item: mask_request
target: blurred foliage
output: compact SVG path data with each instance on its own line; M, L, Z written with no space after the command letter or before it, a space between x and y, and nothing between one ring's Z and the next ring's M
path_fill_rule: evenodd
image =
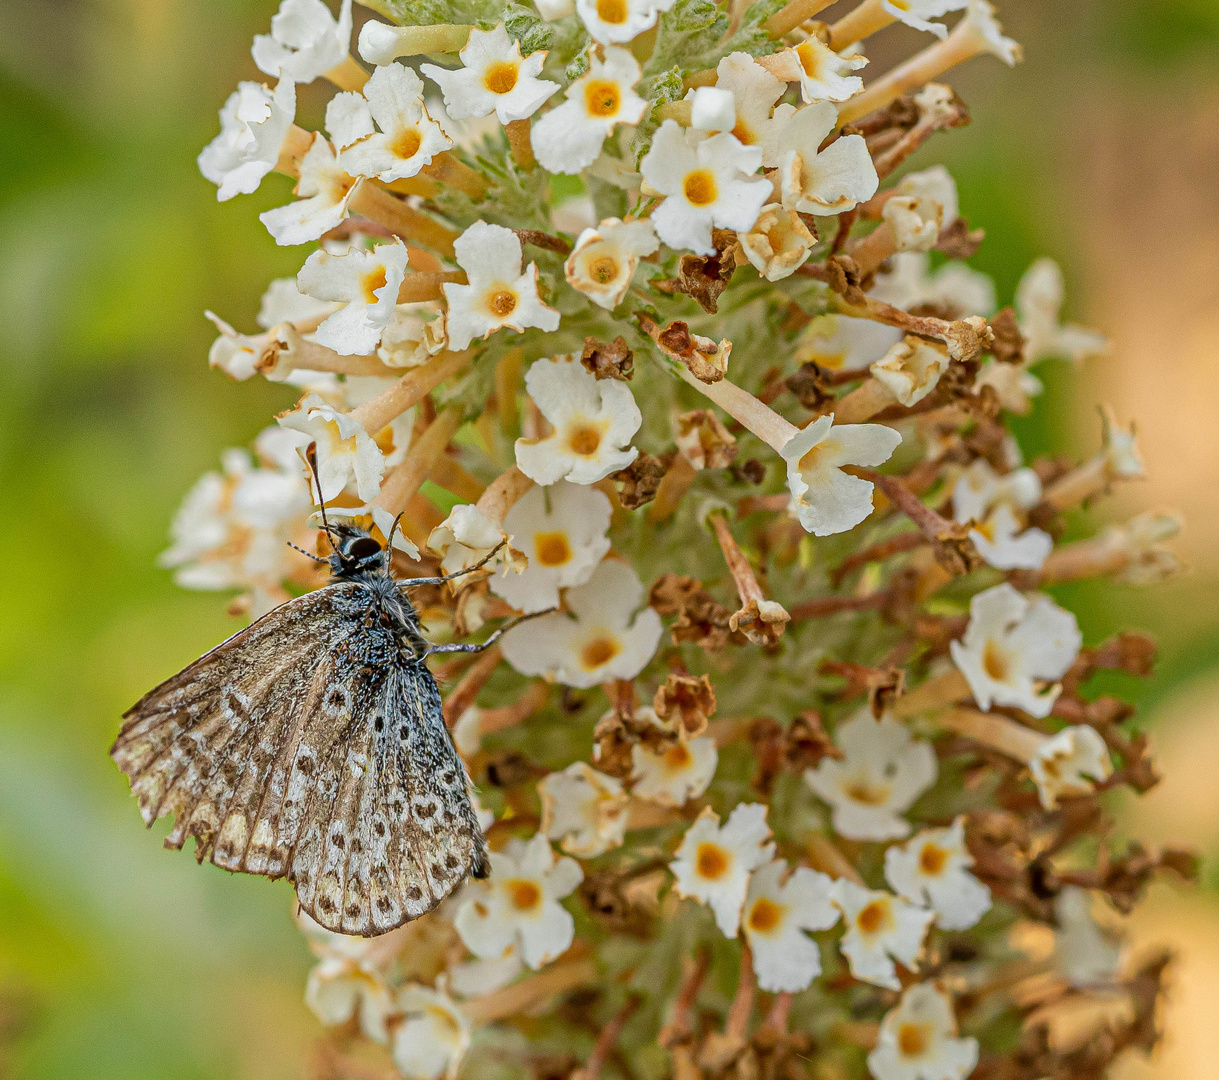
M184 853L163 853L142 827L126 785L105 755L123 710L145 690L233 630L222 596L178 591L154 561L181 493L227 446L243 444L293 399L290 389L252 382L239 386L208 370L206 307L249 330L266 281L297 270L302 253L275 247L256 214L288 198L289 182L273 175L258 194L220 205L193 158L215 131L217 109L239 78L257 78L246 47L274 11L274 0L110 0L96 4L0 0L0 347L6 386L0 398L0 487L6 495L6 557L0 567L0 1031L0 1073L35 1078L300 1077L316 1026L300 1004L307 954L289 919L288 887L195 867ZM1073 268L1054 214L1054 111L1067 109L1081 54L1112 73L1154 68L1162 81L1179 65L1213 60L1219 35L1219 8L1210 0L1139 0L1117 5L1009 2L1012 29L1025 40L1030 63L1014 72L974 64L957 83L974 110L975 124L933 145L958 175L966 215L989 234L974 264L994 276L1004 299L1034 256L1049 252ZM1162 636L1166 656L1154 680L1124 688L1147 706L1193 675L1219 664L1219 617L1192 618L1181 633L1172 606L1191 603L1190 588L1172 589L1169 602L1086 583L1061 592L1093 641L1124 625L1143 625ZM1073 372L1052 366L1040 411L1014 425L1028 454L1088 450L1070 443ZM302 87L299 122L316 127L326 93Z

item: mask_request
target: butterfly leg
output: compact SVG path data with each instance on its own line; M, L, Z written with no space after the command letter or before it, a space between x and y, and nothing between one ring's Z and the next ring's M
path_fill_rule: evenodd
M551 608L543 611L517 616L510 620L491 634L487 639L480 643L454 643L430 646L421 659L435 653L475 653L483 651L495 644L498 639L507 631L525 621L553 612L556 608Z
M482 567L498 554L508 541L502 541L478 562L466 568L451 574L433 577L405 579L398 582L401 587L411 587L439 585L468 574Z

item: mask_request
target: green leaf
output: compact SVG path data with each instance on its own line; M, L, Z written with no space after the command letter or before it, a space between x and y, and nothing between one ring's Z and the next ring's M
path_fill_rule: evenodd
M501 20L505 5L503 0L361 0L362 4L400 25L426 25L483 23L494 25Z

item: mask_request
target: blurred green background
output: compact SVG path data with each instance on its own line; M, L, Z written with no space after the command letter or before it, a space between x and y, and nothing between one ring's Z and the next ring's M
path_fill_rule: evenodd
M123 710L148 688L233 630L221 595L181 592L154 563L180 496L228 445L242 445L293 399L290 388L237 383L207 369L208 307L249 331L266 281L297 270L302 253L275 247L256 214L288 198L289 181L272 175L259 193L220 205L193 160L217 128L216 110L240 78L260 78L247 54L251 36L266 29L275 0L1 0L0 10L0 452L6 557L0 565L0 1076L122 1078L307 1077L315 1024L300 1002L309 957L289 918L289 888L230 875L158 849L106 754ZM1005 0L1004 26L1026 45L1026 63L1012 72L984 58L951 79L973 109L974 124L924 149L920 164L944 159L958 177L963 212L989 235L974 264L994 276L1004 302L1032 258L1050 253L1066 268L1071 316L1114 335L1114 356L1079 372L1052 363L1041 370L1050 388L1035 417L1017 424L1026 453L1091 453L1099 440L1095 403L1105 399L1139 421L1151 478L1093 511L1079 526L1156 504L1181 506L1192 524L1182 549L1195 566L1190 576L1149 592L1095 584L1063 591L1091 642L1125 626L1154 631L1164 650L1156 677L1124 686L1165 741L1169 780L1130 821L1135 833L1184 834L1207 853L1208 888L1193 896L1157 898L1139 934L1154 936L1189 925L1171 1043L1162 1062L1128 1075L1212 1078L1219 1036L1191 1004L1219 994L1219 874L1219 552L1219 411L1219 4L1212 0ZM882 33L870 50L878 67L910 48L916 36L900 27ZM302 87L298 123L317 127L328 90Z

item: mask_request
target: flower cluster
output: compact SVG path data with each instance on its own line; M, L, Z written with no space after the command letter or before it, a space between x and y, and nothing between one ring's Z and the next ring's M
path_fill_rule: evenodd
M269 82L243 81L221 110L221 132L198 158L222 201L273 184L284 200L260 219L279 245L304 245L296 277L270 283L253 334L217 323L210 364L237 381L261 377L288 387L278 422L199 481L180 510L164 560L185 587L237 590L251 615L324 582L299 548L327 552L314 507L394 541L394 574L404 579L482 569L411 593L431 638L461 637L523 614L492 651L445 665L445 717L478 788L491 872L421 919L368 941L302 927L316 957L305 1000L325 1026L333 1075L372 1075L366 1051L411 1080L500 1075L917 1080L1098 1076L1119 1049L1153 1043L1160 968L1129 969L1097 910L1129 911L1153 873L1189 869L1182 853L1114 849L1106 792L1150 787L1156 777L1130 707L1087 686L1105 668L1147 674L1154 648L1137 634L1086 646L1077 621L1047 590L1084 577L1144 585L1174 573L1174 516L1149 513L1083 538L1078 508L1144 472L1133 431L1106 411L1098 452L1078 464L1023 457L1004 420L1030 409L1041 388L1035 364L1102 358L1105 339L1063 320L1064 279L1049 259L1033 263L1007 308L968 260L982 239L961 215L969 197L923 149L930 136L968 123L969 110L943 78L971 56L1021 57L987 0L864 0L830 24L816 20L826 0L544 0L370 4L353 52L352 1L284 0L252 55ZM1050 1004L1121 997L1121 1017L1087 1034L1081 1073L1057 1069L1042 1021ZM898 20L924 35L918 52L877 75L864 50L869 36ZM323 131L296 126L297 84L331 84ZM1023 932L1039 924L1055 947L1013 954Z

